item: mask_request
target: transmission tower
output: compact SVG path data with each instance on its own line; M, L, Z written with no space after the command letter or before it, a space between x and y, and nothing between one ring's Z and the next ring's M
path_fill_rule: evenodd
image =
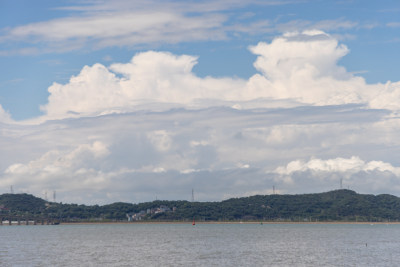
M12 186L11 184L10 189L11 194L14 194L13 185Z
M54 189L53 194L53 202L56 202L56 192Z
M192 194L191 201L194 202L194 189L192 187Z

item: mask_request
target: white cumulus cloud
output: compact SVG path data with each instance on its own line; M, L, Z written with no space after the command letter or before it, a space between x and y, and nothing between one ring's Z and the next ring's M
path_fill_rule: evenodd
M317 173L347 173L352 174L360 172L372 172L376 171L381 172L389 172L395 175L400 177L400 167L395 167L388 163L380 161L372 161L366 162L355 156L350 157L352 158L338 158L325 160L313 158L306 162L305 161L297 160L289 162L286 166L280 166L274 171L278 174L283 175L290 175L296 172L305 172L309 171Z
M192 74L192 69L196 62L196 58L191 56L176 56L170 53L149 51L135 55L130 63L122 64L113 64L108 68L100 64L96 64L92 66L85 66L77 76L72 77L66 85L55 83L48 89L50 94L47 104L41 107L49 118L58 118L97 115L116 112L125 112L134 110L136 106L154 103L170 103L184 105L196 105L196 100L209 99L234 100L239 99L239 88L243 88L245 82L238 79L224 78L219 79L210 77L200 78ZM123 76L119 77L115 74Z
M287 165L278 167L274 171L270 172L276 175L275 180L279 183L284 184L286 188L290 187L294 188L300 185L305 188L310 192L325 190L331 190L342 186L356 191L361 193L382 192L386 193L397 194L396 191L400 189L400 167L397 167L387 162L377 160L365 161L355 155L349 158L344 158L340 157L326 160L313 158L308 161L298 160L291 161Z
M398 99L400 95L399 82L389 82L385 84L367 84L363 78L347 72L345 68L338 65L338 61L349 52L348 48L326 33L314 30L301 32L288 33L276 38L270 43L260 42L249 50L258 56L253 66L261 73L254 75L247 80L235 78L198 77L192 71L197 61L197 57L186 55L176 55L166 52L149 51L136 54L129 63L115 63L107 67L101 64L84 67L78 75L74 76L65 84L54 83L48 90L50 94L47 104L41 107L47 118L54 119L69 117L92 116L112 113L127 112L143 108L145 109L160 108L160 103L171 106L200 107L219 105L231 106L240 109L244 108L271 107L271 101L285 101L274 105L287 106L287 103L297 103L297 105L338 105L354 103L362 104L379 109L399 110L400 106Z
M12 122L12 120L10 114L4 110L2 106L0 104L0 123L7 123Z
M27 163L16 163L9 166L4 172L3 177L0 181L0 186L4 186L13 185L21 190L34 191L39 191L43 189L51 190L56 188L62 191L89 189L107 186L107 178L99 167L102 158L108 155L109 151L104 143L96 141L91 144L81 144L71 151L52 150L47 152L40 157Z
M303 103L318 105L331 105L351 103L359 103L365 101L364 97L365 93L370 88L366 84L363 78L354 76L347 72L344 67L338 66L337 61L348 53L348 49L346 46L339 44L337 40L325 33L320 31L307 31L300 33L289 33L275 39L270 43L261 42L257 45L250 48L251 52L259 56L253 66L264 75L254 75L250 80L249 88L259 88L259 92L264 96L279 99L293 98Z

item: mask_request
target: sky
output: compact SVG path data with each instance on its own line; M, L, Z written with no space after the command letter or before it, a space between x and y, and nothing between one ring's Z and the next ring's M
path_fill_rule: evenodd
M400 70L400 2L396 0L331 0L248 0L179 1L77 0L0 0L0 193L27 193L56 202L87 204L106 204L119 201L138 203L157 199L172 200L191 200L193 188L196 201L214 201L259 194L292 194L317 193L343 188L366 194L389 194L400 196Z

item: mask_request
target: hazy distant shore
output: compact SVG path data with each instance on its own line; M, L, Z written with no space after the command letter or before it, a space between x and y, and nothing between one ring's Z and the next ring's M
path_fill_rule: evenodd
M400 205L400 198L386 194L377 196L359 194L350 190L342 189L323 193L292 195L259 195L230 199L219 202L204 202L172 201L160 200L136 204L119 202L101 206L95 205L91 206L50 202L44 200L28 194L0 194L0 209L1 213L0 220L14 224L28 224L32 221L42 224L55 224L67 222L71 224L84 223L100 224L117 223L150 223L179 224L192 223L193 217L198 223L219 224L235 224L239 223L252 224L266 223L279 224L290 223L294 224L339 223L358 223L363 224L378 223L395 223L400 222L400 214L397 209Z

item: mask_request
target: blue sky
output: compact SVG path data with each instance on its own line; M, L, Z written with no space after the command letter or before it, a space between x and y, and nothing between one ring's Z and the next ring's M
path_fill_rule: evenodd
M7 192L11 184L20 191L43 195L44 191L57 190L64 201L103 203L122 200L131 201L151 200L157 193L159 198L180 199L195 186L201 200L214 200L257 193L269 193L274 184L283 194L324 191L335 188L341 178L355 190L371 193L396 193L400 185L399 140L397 136L400 89L398 65L400 58L400 3L396 1L288 1L244 1L231 0L209 1L45 1L1 0L0 5L0 123L1 130L0 169L0 192Z

